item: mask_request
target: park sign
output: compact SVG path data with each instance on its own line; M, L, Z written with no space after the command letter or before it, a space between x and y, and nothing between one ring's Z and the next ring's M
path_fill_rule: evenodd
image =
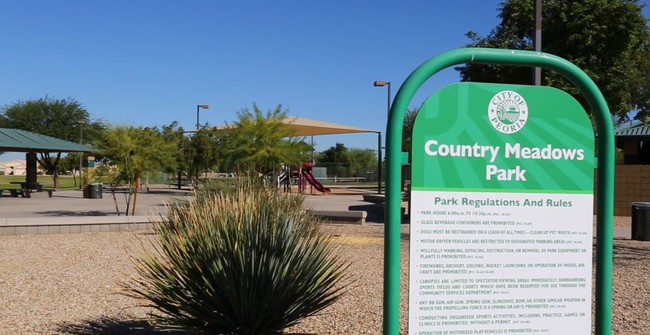
M428 98L419 111L413 129L409 298L409 334L586 334L591 333L594 159L594 136L592 124L582 106L566 92L549 87L474 83L456 83L441 89Z

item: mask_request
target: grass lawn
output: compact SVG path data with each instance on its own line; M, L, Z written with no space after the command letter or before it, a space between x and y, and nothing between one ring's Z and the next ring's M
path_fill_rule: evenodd
M24 182L26 177L25 176L5 175L0 175L0 188L5 189L19 188L19 185L11 184L11 182ZM77 189L80 187L78 185L79 179L72 176L59 176L59 189ZM53 188L53 180L51 176L41 175L37 177L37 181L42 184L46 188Z

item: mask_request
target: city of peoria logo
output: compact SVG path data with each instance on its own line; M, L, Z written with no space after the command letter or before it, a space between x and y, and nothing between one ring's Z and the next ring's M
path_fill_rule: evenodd
M513 91L506 90L495 94L490 101L488 109L488 115L490 122L495 129L504 134L512 134L517 132L523 128L527 121L528 117L528 107L526 102L521 95Z

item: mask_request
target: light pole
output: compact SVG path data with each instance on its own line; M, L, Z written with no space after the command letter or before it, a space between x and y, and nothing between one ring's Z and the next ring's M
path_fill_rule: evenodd
M381 194L382 167L381 138L381 132L378 132L378 194ZM387 118L390 114L391 98L391 82L387 81L375 81L374 84L375 87L380 87L387 86Z
M200 109L209 109L209 105L201 104L203 105L197 105L197 115L196 128L198 131L200 127L199 116Z
M387 81L375 81L374 84L375 87L380 87L387 86L387 117L390 113L391 97L391 82Z
M83 162L83 152L79 152L79 178L80 180L79 185L79 189L83 189L83 172L82 168ZM80 120L76 123L78 123L80 131L79 142L80 145L83 145L83 126L86 122L84 120Z
M542 40L542 0L535 0L535 6L534 4L535 12L535 26L534 47L536 52L541 52ZM535 86L541 86L541 67L535 67L534 70L533 80Z

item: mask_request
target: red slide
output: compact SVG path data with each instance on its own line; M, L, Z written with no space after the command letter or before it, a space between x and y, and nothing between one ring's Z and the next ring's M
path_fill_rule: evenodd
M330 192L330 189L325 187L319 182L316 180L311 171L312 170L303 169L302 172L304 178L315 188L320 192Z

